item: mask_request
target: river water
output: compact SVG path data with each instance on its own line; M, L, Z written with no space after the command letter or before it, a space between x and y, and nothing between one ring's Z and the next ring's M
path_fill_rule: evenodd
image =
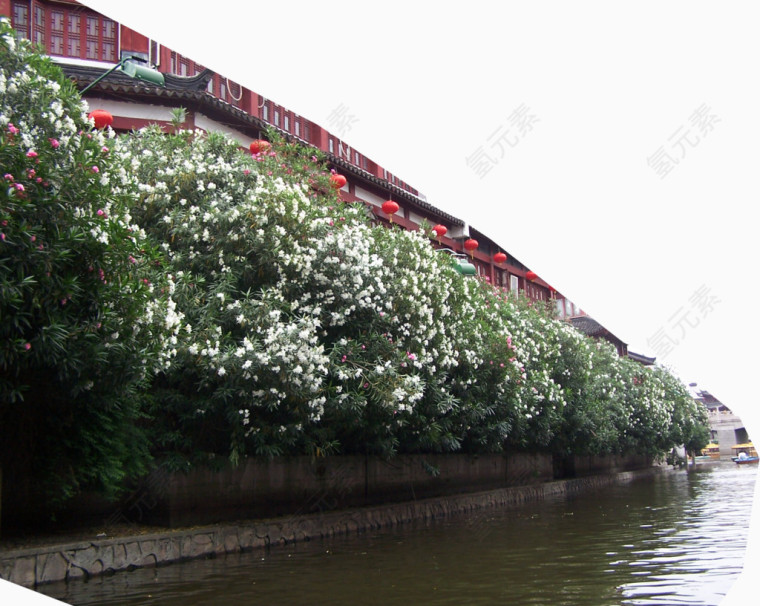
M513 509L489 510L475 515L320 541L124 573L85 581L40 586L39 591L70 604L193 606L230 605L381 605L385 606L486 604L595 606L614 605L718 605L742 570L757 468L728 462L698 465L696 472L669 472L572 497L559 497Z

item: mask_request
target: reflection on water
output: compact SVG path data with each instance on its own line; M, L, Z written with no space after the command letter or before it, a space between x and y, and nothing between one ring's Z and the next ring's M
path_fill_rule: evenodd
M673 472L571 498L558 498L512 510L491 510L471 517L273 549L130 572L84 582L62 583L40 587L40 591L71 604L146 604L188 606L233 604L314 605L480 604L603 605L718 605L741 571L757 469L725 462L702 466L695 473Z

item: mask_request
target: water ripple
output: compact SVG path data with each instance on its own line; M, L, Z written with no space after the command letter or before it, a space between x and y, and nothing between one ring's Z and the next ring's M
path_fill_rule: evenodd
M516 510L491 510L475 516L451 519L431 525L406 526L396 530L301 544L271 550L144 570L81 582L43 586L42 592L75 605L101 604L122 605L148 603L166 606L208 606L235 603L329 606L361 604L369 606L447 605L508 603L517 605L576 606L716 606L742 570L755 476L730 463L710 466L697 472L671 473L570 498L554 498Z

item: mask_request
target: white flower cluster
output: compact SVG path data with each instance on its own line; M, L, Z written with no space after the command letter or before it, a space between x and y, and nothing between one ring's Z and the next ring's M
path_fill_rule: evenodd
M651 409L653 424L666 426L673 418L663 391L640 389L641 399L634 407L626 396L632 373L618 365L610 348L601 350L567 324L531 309L476 279L464 279L453 270L444 253L434 251L424 230L416 232L370 226L359 207L320 197L302 183L290 181L271 157L254 159L238 154L235 144L216 135L189 134L168 140L154 131L137 135L116 150L125 168L119 178L134 174L142 200L134 219L162 243L177 281L166 320L172 326L177 363L192 366L203 384L234 395L233 407L249 435L262 436L269 430L255 410L290 418L291 427L318 422L326 414L346 418L369 406L384 408L387 427L418 423L415 436L440 423L460 428L452 440L466 439L475 422L492 423L495 437L506 439L510 427L540 434L544 445L561 435L569 419L577 419L577 436L602 435L608 441Z

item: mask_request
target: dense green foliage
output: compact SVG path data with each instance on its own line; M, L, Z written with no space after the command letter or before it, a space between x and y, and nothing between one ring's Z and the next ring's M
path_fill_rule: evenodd
M0 31L0 161L3 185L0 191L0 451L6 484L23 475L48 488L52 498L63 498L83 485L96 485L108 491L116 490L126 475L143 472L149 459L147 444L135 421L140 416L138 392L156 363L163 328L147 320L152 313L157 319L163 304L150 287L152 256L149 245L129 217L127 188L116 196L109 148L113 140L92 128L76 90L55 65L31 51L26 43L18 43L4 21Z
M164 247L178 311L184 317L173 366L157 380L152 412L161 445L187 461L209 455L269 455L310 452L367 452L389 456L396 452L481 452L511 449L548 449L554 452L600 454L634 451L655 454L693 438L706 420L683 386L663 369L648 369L618 356L611 346L590 340L547 311L453 270L450 257L432 248L426 227L417 232L372 225L365 208L343 203L329 186L328 173L313 152L278 140L270 152L251 157L222 135L182 132L169 135L147 129L123 141L118 153L139 182L141 197L132 214L154 241Z
M18 465L19 453L29 454L29 471L63 496L86 484L115 489L126 475L143 470L151 452L182 467L214 458L308 453L485 452L527 449L569 454L661 453L680 443L698 448L705 440L706 416L671 373L619 358L609 345L590 340L542 308L454 271L450 256L433 248L426 225L416 232L374 225L365 207L342 202L319 153L274 138L273 150L252 156L221 134L150 129L117 138L93 130L72 87L53 65L17 47L4 24L0 89L0 157L5 180L0 220L0 368L0 427L5 471Z

